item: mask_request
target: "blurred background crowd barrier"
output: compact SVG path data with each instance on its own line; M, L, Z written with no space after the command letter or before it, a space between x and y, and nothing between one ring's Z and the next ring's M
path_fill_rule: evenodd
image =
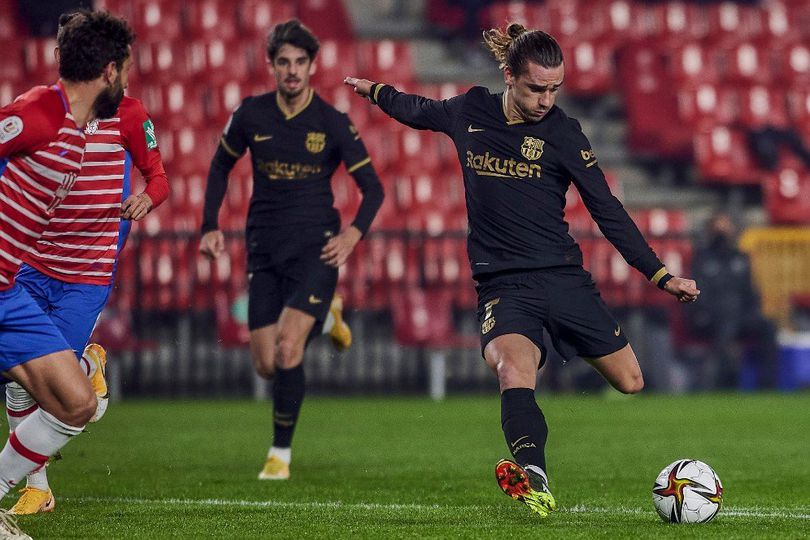
M480 30L516 20L557 37L567 58L562 108L582 122L612 186L672 274L739 272L740 289L726 290L723 282L707 295L725 299L749 286L749 308L729 311L730 326L695 328L695 314L645 282L602 237L572 186L565 216L585 254L586 265L631 339L653 389L670 392L699 389L776 387L787 391L810 385L810 162L810 2L793 0L752 2L647 2L623 0L549 0L544 2L313 0L97 0L93 6L126 17L136 30L135 65L128 93L142 100L153 117L172 189L170 200L137 225L120 262L115 293L98 326L95 339L110 349L116 396L265 395L267 387L254 378L247 348L244 225L252 185L249 159L242 159L233 171L219 222L228 235L228 255L210 264L196 253L206 174L223 126L243 97L271 90L263 43L271 26L296 15L314 30L322 42L314 84L321 97L348 113L361 134L388 194L373 229L340 273L339 285L355 335L353 349L338 356L322 341L307 349L307 381L314 391L339 393L452 392L492 389L496 382L480 358L475 294L465 250L466 220L461 173L454 148L447 137L406 129L352 94L341 80L355 74L435 98L451 97L478 83L499 91L503 85L495 66L480 47ZM55 23L59 12L87 2L35 2L0 0L0 103L5 104L32 85L49 83L57 78L53 57ZM601 383L583 362L562 365L552 359L540 385L562 391L602 388ZM333 180L335 203L346 223L358 208L359 193L342 167ZM731 252L714 252L708 222L719 213L731 216Z

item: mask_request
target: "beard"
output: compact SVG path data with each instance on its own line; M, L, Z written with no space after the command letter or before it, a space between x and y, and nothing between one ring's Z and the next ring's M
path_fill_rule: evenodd
M96 119L105 119L114 117L124 96L124 88L119 79L115 84L102 91L97 97L93 105L93 111Z

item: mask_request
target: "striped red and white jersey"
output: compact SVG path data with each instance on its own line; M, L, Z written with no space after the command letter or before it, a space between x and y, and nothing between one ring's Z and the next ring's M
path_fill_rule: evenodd
M19 97L11 104L0 108L0 290L10 288L25 256L37 242L54 214L55 210L72 188L80 171L85 147L85 137L72 116L63 86L58 83L50 87L35 87Z
M130 194L132 164L140 170L147 183L145 190L152 200L154 208L167 198L169 188L158 147L153 123L140 101L126 96L119 107L117 117L89 122L85 129L87 143L81 171L71 191L57 209L47 228L34 248L25 258L25 262L43 273L58 280L73 283L107 285L111 283L118 254L123 247L130 224L120 219L122 203Z

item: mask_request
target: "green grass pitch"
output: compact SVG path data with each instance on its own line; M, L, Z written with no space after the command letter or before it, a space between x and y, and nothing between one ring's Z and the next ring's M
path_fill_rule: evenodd
M256 480L270 439L270 404L245 401L132 401L112 404L105 418L64 448L64 458L48 469L57 502L54 514L20 517L21 528L36 538L557 538L802 538L810 535L810 393L790 395L752 395L738 394L665 397L652 395L621 399L587 396L539 396L551 429L547 450L551 484L561 510L543 522L501 493L494 482L494 462L508 455L499 424L498 396L457 397L438 404L422 398L310 398L305 404L294 443L293 478L288 483ZM666 464L683 457L699 458L714 467L727 489L723 510L712 523L701 525L670 525L662 523L653 510L650 491L656 475ZM2 503L9 508L17 497L13 492Z

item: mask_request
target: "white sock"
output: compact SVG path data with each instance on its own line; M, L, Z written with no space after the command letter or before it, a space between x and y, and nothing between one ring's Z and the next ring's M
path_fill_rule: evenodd
M291 461L291 447L284 448L272 446L268 452L268 457L272 456L276 456L286 463L289 464Z
M60 421L50 414L41 409L37 409L24 420L11 434L0 454L0 497L5 496L24 476L47 463L48 458L57 452L74 436L82 432L83 427L70 426Z
M6 385L6 393L7 415L10 433L16 430L20 423L38 409L38 405L22 386L15 382L11 382ZM35 470L27 476L27 485L45 491L49 490L49 486L45 465Z
M547 484L548 484L548 479L547 475L543 469L538 466L532 465L529 465L525 466L525 470L530 470L538 474L544 478Z
M333 328L336 321L330 309L327 315L325 320L323 324L322 334L328 334Z

